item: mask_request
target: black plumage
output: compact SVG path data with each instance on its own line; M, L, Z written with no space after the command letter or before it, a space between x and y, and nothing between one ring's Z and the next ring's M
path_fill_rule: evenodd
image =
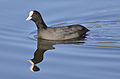
M47 27L47 26L44 22L41 15L38 11L31 11L31 13L27 19L27 20L31 20L34 21L38 29L38 37L43 39L52 40L67 40L81 37L85 35L87 31L88 33L89 30L87 28L81 25L75 24L77 25L72 25L60 27ZM31 19L28 19L29 18Z

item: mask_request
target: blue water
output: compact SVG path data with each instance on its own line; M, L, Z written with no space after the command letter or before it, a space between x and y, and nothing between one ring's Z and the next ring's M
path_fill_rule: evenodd
M14 0L9 1L7 0L1 0L0 3L0 79L56 79L119 79L120 77L120 41L120 35L119 31L120 27L120 0L65 0L46 0L42 1L42 0L37 1L33 0L22 0L18 1ZM28 16L28 14L30 10L37 10L41 13L46 24L50 27L52 27L56 25L56 27L61 26L75 24L79 24L83 25L89 29L91 30L88 34L87 38L85 38L85 40L76 41L78 42L82 42L83 43L60 44L48 45L40 42L39 45L37 39L33 36L36 35L36 28L35 24L31 21L26 22L25 20ZM33 59L34 57L34 53L38 48L39 46L40 51L43 50L47 50L44 52L43 60L36 64L36 66L40 68L40 71L34 72L33 72L29 69L31 65L32 64L25 60L29 59ZM39 55L38 56L37 54L38 58L39 60Z

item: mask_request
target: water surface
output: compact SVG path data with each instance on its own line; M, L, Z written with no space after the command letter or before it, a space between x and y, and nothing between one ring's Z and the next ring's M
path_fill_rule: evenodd
M102 0L98 1L94 0L55 0L49 1L51 0L38 1L30 0L32 1L26 0L27 1L21 0L20 1L12 0L11 2L7 0L1 0L0 3L0 10L1 8L0 17L0 52L0 75L0 79L36 79L41 79L39 78L46 79L119 79L120 77L120 61L120 35L119 31L120 27L120 8L119 10L120 4L119 6L120 1L118 0ZM54 43L46 45L46 43L40 42L38 43L37 38L33 37L36 35L36 28L34 23L30 21L26 22L25 20L28 16L29 11L34 9L40 11L46 23L49 27L55 27L74 24L79 24L83 25L89 29L91 30L88 34L87 38L74 42L73 41L69 43ZM31 65L32 64L25 60L30 59L32 59L37 56L38 57L36 62L36 66L40 68L40 70L36 72L33 72L29 69ZM35 54L35 51L39 48L38 52L39 53Z

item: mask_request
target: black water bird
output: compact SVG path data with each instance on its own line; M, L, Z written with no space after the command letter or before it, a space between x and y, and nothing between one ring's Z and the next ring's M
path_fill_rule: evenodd
M43 39L52 40L67 40L76 38L80 38L84 36L85 36L86 32L90 31L85 27L81 25L75 24L77 25L72 25L61 27L47 27L47 26L43 20L41 15L38 11L34 10L35 11L30 11L29 16L26 20L26 21L30 20L34 21L38 29L38 37Z

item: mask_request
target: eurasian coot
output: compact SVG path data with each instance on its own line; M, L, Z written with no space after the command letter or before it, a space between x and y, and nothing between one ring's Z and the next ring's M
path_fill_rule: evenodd
M75 24L77 25L72 25L61 27L47 27L47 26L44 22L41 15L38 11L34 10L35 11L30 11L29 16L26 20L28 20L26 21L30 20L34 21L38 29L38 37L43 39L52 40L67 40L81 37L85 35L87 31L88 33L89 30L87 28L81 25Z

